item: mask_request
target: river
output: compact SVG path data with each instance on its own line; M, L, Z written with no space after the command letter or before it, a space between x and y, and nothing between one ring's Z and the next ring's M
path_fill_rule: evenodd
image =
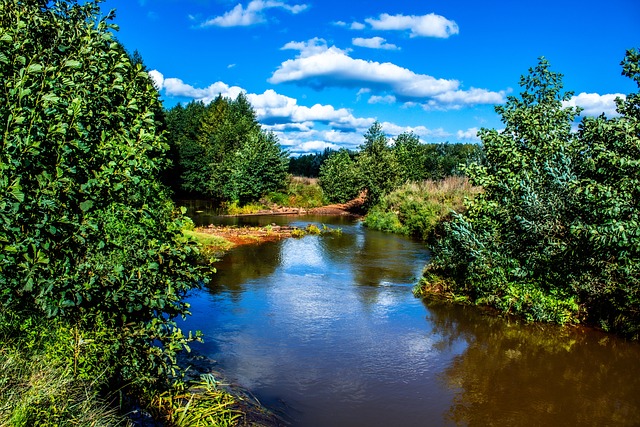
M528 325L514 319L500 318L481 309L416 299L411 291L430 255L423 244L399 236L372 231L350 219L324 217L257 217L227 220L251 224L288 223L304 227L310 222L342 228L342 235L312 236L232 249L216 266L218 271L209 287L189 296L193 314L182 327L204 332L206 343L195 346L195 350L215 360L227 377L249 389L263 403L295 427L488 425L511 426L567 426L640 425L640 344L585 328L563 328L552 325ZM196 214L196 222L221 221Z

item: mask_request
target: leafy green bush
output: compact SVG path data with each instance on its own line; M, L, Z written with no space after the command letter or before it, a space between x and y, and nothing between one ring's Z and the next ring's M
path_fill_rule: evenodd
M337 152L332 153L320 168L319 184L328 200L333 203L344 203L358 196L362 188L360 173L347 150L342 149Z
M313 179L296 177L292 177L288 187L288 205L295 207L311 208L323 206L325 203L325 198L324 193L319 184L317 179Z
M0 115L4 124L0 165L0 309L28 319L33 316L58 319L74 327L85 342L90 342L95 353L78 362L85 365L76 370L84 379L104 374L105 369L110 380L119 383L151 383L173 371L176 353L186 347L189 340L177 326L174 318L188 314L188 306L181 298L202 279L195 265L198 248L181 234L185 219L175 209L157 178L166 165L165 154L168 147L160 130L161 107L156 89L141 64L134 65L112 34L111 14L102 18L96 1L80 5L73 1L47 3L32 1L0 0L0 87Z
M562 93L562 76L550 70L546 60L541 59L538 65L520 80L524 90L519 97L509 97L506 105L497 107L505 125L504 131L482 130L481 135L486 153L486 166L470 165L466 170L472 183L483 186L484 192L469 202L465 213L454 215L453 220L445 225L446 234L433 249L433 261L427 272L429 277L443 277L451 292L468 296L477 303L486 303L508 312L518 313L529 319L560 322L585 320L608 329L614 329L637 338L640 331L640 222L638 204L640 197L640 95L632 94L617 103L621 117L610 119L603 117L584 119L577 134L570 128L579 111L562 105L571 95ZM634 50L627 52L622 72L640 84L640 55Z
M402 186L381 198L380 202L370 210L364 220L366 226L373 229L418 237L426 241L439 223L449 217L452 211L462 211L464 207L464 199L473 197L481 189L472 187L466 178L456 177L450 177L439 182L427 181L419 183L409 183Z

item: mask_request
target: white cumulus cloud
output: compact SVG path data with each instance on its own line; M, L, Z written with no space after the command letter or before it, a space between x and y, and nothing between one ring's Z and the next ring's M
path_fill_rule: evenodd
M394 138L403 133L412 133L424 139L437 140L445 139L451 136L451 134L447 132L442 128L431 129L424 126L402 126L388 122L382 122L381 124L384 132L391 137Z
M380 37L374 37L370 38L353 38L352 41L353 45L363 47L371 48L375 49L394 50L399 50L400 48L394 44L387 43L385 38Z
M495 92L484 89L471 88L470 90L460 90L460 82L454 79L444 79L417 73L389 62L382 63L368 60L352 58L349 51L328 45L324 39L315 38L305 42L289 42L282 48L300 51L297 56L282 63L268 81L275 84L284 83L292 83L320 90L326 87L341 87L359 89L358 95L362 94L365 89L382 98L374 98L374 102L383 100L385 96L392 96L403 102L415 101L423 104L428 109L457 109L466 106L481 104L495 104L504 102L505 91Z
M477 135L477 134L479 130L477 127L473 127L466 130L458 130L456 135L458 140L468 140L479 141L480 139Z
M315 38L306 42L290 42L282 48L300 50L299 55L294 59L283 62L268 81L275 84L289 82L297 82L320 89L325 86L355 87L359 88L366 87L373 89L389 90L398 95L412 98L417 97L427 97L457 89L459 85L458 80L437 79L428 75L417 74L407 69L388 62L383 63L372 61L351 58L346 50L339 49L335 46L328 46L323 39Z
M274 132L282 145L294 154L322 151L326 147L336 149L342 147L354 149L361 145L364 140L363 135L377 119L373 117L358 117L348 108L337 108L331 105L315 104L311 106L299 105L298 100L269 89L260 94L248 93L241 87L229 85L219 81L202 88L194 87L178 78L166 77L157 70L151 70L149 74L158 88L167 96L188 98L209 103L220 95L226 97L235 98L241 93L245 93L264 129ZM382 122L383 131L392 138L404 132L413 132L425 141L441 142L453 136L441 128L431 129L424 126L402 126L389 122ZM391 102L395 99L390 95L380 97L379 102ZM463 135L459 130L458 139L474 139L467 135ZM478 129L470 129L466 132L474 132Z
M584 116L598 116L604 113L608 117L614 117L619 115L616 110L615 98L626 99L625 95L619 93L602 95L595 93L584 93L574 96L568 101L563 102L564 107L569 106L574 107L578 106L584 109L580 114Z
M205 88L197 88L185 83L180 78L164 78L157 70L153 70L148 74L155 73L154 81L163 81L162 89L167 96L178 97L184 97L202 101L206 103L210 102L220 95L224 97L235 98L244 90L237 86L230 86L222 82L216 82Z
M432 13L420 16L412 15L391 15L384 13L377 18L369 18L365 20L373 29L382 30L410 31L411 37L429 37L446 38L459 33L459 28L456 22L439 15Z
M158 90L162 90L164 85L164 78L163 74L156 70L152 70L148 72L148 73L154 84Z
M233 9L220 16L207 20L201 24L202 27L213 26L226 27L249 26L261 23L266 21L264 14L264 10L276 8L285 10L293 14L299 13L307 9L308 5L304 4L296 5L290 5L282 1L268 0L251 0L245 8L242 4L237 4Z
M374 95L369 98L368 103L371 104L392 104L396 102L396 97L392 95L390 95L380 96Z

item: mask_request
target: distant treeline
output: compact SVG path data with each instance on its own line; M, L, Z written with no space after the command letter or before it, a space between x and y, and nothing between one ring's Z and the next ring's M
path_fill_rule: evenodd
M472 161L481 163L484 157L480 144L452 144L445 142L436 144L428 143L420 143L417 136L410 134L406 134L398 139L401 144L407 141L418 143L411 147L411 155L416 155L417 159L410 161L416 168L410 179L416 180L429 179L441 179L448 176L456 176L461 175L460 165L465 165ZM315 178L320 177L320 168L329 157L338 152L338 150L327 148L323 151L318 153L306 154L290 158L288 170L291 175ZM346 150L353 161L357 156L358 150Z
M265 131L258 122L255 111L243 93L233 99L219 96L209 104L194 100L184 106L179 104L164 112L171 165L164 173L164 180L178 196L205 198L220 202L235 202L242 204L258 200L265 195L286 189L288 176L321 177L323 189L330 201L344 201L345 197L351 197L366 189L372 201L408 181L435 180L462 174L461 167L470 163L482 163L484 154L480 144L423 144L415 134L405 133L391 140L385 134L377 121L364 136L363 145L357 150L334 150L327 148L323 152L292 157L281 147L275 134Z
M320 183L327 199L332 202L343 203L355 197L364 191L366 195L366 209L371 208L384 196L407 182L415 182L427 180L439 180L449 176L461 175L465 164L483 164L484 154L481 145L469 144L422 144L416 134L404 133L391 140L385 134L380 123L376 121L364 135L364 142L355 153L344 149L330 153L325 161L321 164L319 173Z

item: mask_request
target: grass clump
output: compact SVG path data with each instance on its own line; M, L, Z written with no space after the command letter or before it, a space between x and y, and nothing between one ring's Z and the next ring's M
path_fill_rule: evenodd
M203 374L200 379L188 383L176 382L171 389L153 397L149 405L150 411L167 426L176 427L204 427L209 426L228 427L237 425L237 422L244 414L236 408L236 399L226 391L213 375Z
M369 212L365 218L364 224L372 229L414 236L423 240L427 240L439 222L448 217L452 211L461 212L464 208L464 199L472 197L481 190L477 187L473 187L465 177L449 177L440 181L428 181L408 183L384 196L380 200Z
M225 211L227 215L249 215L254 214L266 209L266 206L260 203L248 203L244 205L240 206L238 201L233 201L235 202L226 203L222 205L223 210Z
M78 359L81 350L74 339L73 329L61 323L52 321L46 322L33 318L19 321L6 315L0 315L0 426L126 426L131 425L126 417L118 413L118 409L110 403L117 396L105 394L106 384L103 376L97 375L93 378L82 378L78 371L78 365L72 362Z
M296 177L290 177L287 188L284 192L273 192L266 195L261 201L266 205L276 205L284 207L303 208L308 209L323 206L326 202L322 188L319 186L317 178Z

